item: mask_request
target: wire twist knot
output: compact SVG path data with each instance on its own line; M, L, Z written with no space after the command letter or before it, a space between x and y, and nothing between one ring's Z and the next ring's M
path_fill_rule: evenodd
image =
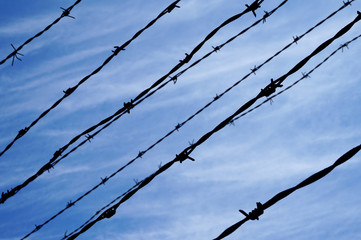
M257 207L253 210L247 214L245 211L241 210L238 211L240 212L244 215L251 220L259 220L259 216L261 216L264 212L263 205L259 202L257 202Z
M73 87L69 88L66 90L64 91L63 89L64 96L66 97L73 93L75 91L76 87Z
M12 47L14 51L11 53L12 59L12 66L13 66L15 58L20 61L22 61L22 59L17 55L24 56L23 54L19 53L17 49L15 48L13 44L11 44Z
M112 51L115 56L119 54L118 53L121 51L123 51L127 50L123 47L118 46L114 46L114 49L116 50L112 50Z
M17 135L16 137L17 139L20 138L26 134L29 129L30 128L26 127L25 128L20 130Z
M108 218L108 219L115 215L116 213L116 209L117 208L113 207L109 209L104 212L101 216L101 218Z
M189 156L189 153L185 150L179 154L176 155L176 161L179 161L181 163L188 159L192 160L190 161L195 161L195 159Z
M133 108L134 108L133 100L129 101L131 102L127 102L125 103L124 101L123 105L126 113L127 112L129 114L130 114L130 110Z
M171 13L175 8L179 8L181 7L177 5L177 2L180 2L178 1L173 3L166 9L165 8L165 13Z
M254 1L251 5L246 4L244 5L248 8L245 10L250 11L254 14L255 18L256 17L256 13L255 11L259 8L261 7L259 1L260 0L258 0Z
M265 11L264 10L265 15L264 13L262 20L263 20L263 23L265 23L267 18L272 15L270 14L272 13Z
M271 94L275 92L277 87L282 87L281 83L276 83L273 79L272 77L271 81L272 82L263 89L261 89L261 91L260 95L263 96L267 97L271 95Z
M178 61L182 64L188 63L191 59L191 55L190 55L186 53L185 52L186 57L182 60L180 60Z
M71 8L70 7L66 9L65 9L61 7L60 7L63 11L61 15L61 18L65 17L69 17L75 19L75 17L68 15L70 14Z

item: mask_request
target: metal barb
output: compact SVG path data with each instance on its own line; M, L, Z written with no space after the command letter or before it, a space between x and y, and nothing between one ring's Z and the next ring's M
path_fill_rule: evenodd
M256 18L256 13L255 11L259 8L261 7L258 1L259 0L257 0L255 1L250 5L246 4L244 5L246 6L248 11L252 11L252 12Z
M270 105L273 105L273 101L274 102L272 98L268 98L268 99L270 103Z
M265 13L262 19L263 21L263 23L265 23L267 18L271 15L269 12L265 11L263 12Z
M182 124L178 123L175 128L178 132L179 130L182 126Z
M62 155L63 150L62 149L62 148L58 150L53 154L53 159L55 159Z
M130 114L130 110L133 108L134 108L133 100L129 101L131 102L127 102L125 103L124 101L123 105L127 113Z
M116 57L120 51L125 51L126 49L119 46L114 46L114 49L116 50L112 50L113 53Z
M71 201L67 202L67 203L66 207L69 208L75 205L75 203Z
M259 202L257 202L257 207L253 210L247 214L245 211L241 210L238 211L240 212L244 215L251 220L259 220L259 216L261 216L264 212L263 205Z
M35 230L38 231L41 229L42 225L36 225L35 223Z
M91 144L91 138L92 140L94 136L89 134L85 135L85 136L88 142L89 141Z
M191 59L191 55L190 55L186 53L185 52L186 57L182 60L180 60L178 61L182 64L188 63Z
M14 51L13 52L11 55L12 55L12 66L13 66L15 59L15 58L20 61L22 61L22 59L17 55L24 56L23 54L19 53L17 49L15 48L13 44L11 44L12 47Z
M347 2L343 1L344 5L345 6L352 5L350 0L345 1Z
M28 127L24 127L26 128L22 129L19 131L17 136L16 137L17 139L20 138L26 134L29 129Z
M235 122L233 118L231 121L230 119L229 125L235 126Z
M303 79L304 78L311 78L311 77L308 73L302 72Z
M217 47L212 46L212 47L214 50L214 52L218 52L221 48L220 46L215 46Z
M48 163L44 165L43 170L46 171L50 172L50 169L54 168L53 164L50 162L48 162Z
M64 91L63 89L64 96L66 97L73 93L75 91L75 87L70 87L72 88L68 88L67 90Z
M75 19L75 17L69 15L71 10L71 8L69 8L65 9L61 7L59 8L63 10L61 17L69 17Z
M271 78L271 83L268 85L263 89L261 89L261 96L263 96L267 97L271 95L271 94L275 92L277 87L282 87L281 83L278 83L274 82L273 78Z
M172 77L170 76L169 75L170 80L172 80L174 84L176 84L178 79L178 76L176 75Z
M214 101L218 100L220 97L217 93L215 97L214 96Z
M255 64L254 68L250 69L252 72L252 73L256 75L256 70L257 72L258 68Z
M142 158L142 157L145 153L145 151L139 151L138 156L136 157L141 158Z
M177 2L175 2L171 4L165 11L167 13L171 13L175 8L179 8L181 7L177 5Z
M185 151L184 151L182 152L178 155L177 153L176 158L176 160L180 162L181 163L188 159L192 160L190 161L194 161L196 160L189 156L189 154Z
M105 185L105 183L110 179L106 176L105 178L101 178L101 184L104 185Z
M340 47L343 53L344 49L345 48L349 49L348 44L350 43L345 43L341 45L340 46Z
M298 44L298 40L300 40L299 36L295 35L297 36L293 36L293 39L296 44Z

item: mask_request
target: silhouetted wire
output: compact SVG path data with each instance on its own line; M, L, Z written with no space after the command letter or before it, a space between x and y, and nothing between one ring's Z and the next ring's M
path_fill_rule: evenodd
M67 8L68 9L61 8L63 11L60 17L59 17L55 20L49 25L43 29L43 30L27 40L21 45L17 48L15 48L11 43L12 49L13 47L13 52L8 55L7 57L0 61L0 65L4 64L8 59L13 58L12 63L13 66L14 60L15 58L21 61L21 60L17 55L19 54L23 56L23 55L19 53L20 50L26 45L27 45L36 38L40 37L41 35L47 31L53 26L58 23L61 19L65 17L68 17L75 18L69 15L72 9L82 1L83 0L77 0L74 4Z
M199 138L197 142L193 143L188 147L184 149L181 153L177 154L175 158L171 161L162 166L155 172L141 181L139 185L122 197L119 202L111 206L108 204L109 208L100 215L99 211L97 213L92 219L99 215L95 220L89 220L79 228L74 231L62 239L74 239L88 230L96 223L106 218L111 218L115 214L118 207L123 203L132 197L135 193L148 184L156 177L171 167L174 163L179 162L181 163L188 159L195 161L192 157L189 156L195 149L206 141L214 134L233 122L236 117L249 108L260 98L267 97L276 91L276 87L282 87L281 83L289 76L293 74L303 66L314 56L319 53L332 43L335 40L343 35L350 30L353 25L361 19L361 14L358 14L357 18L343 28L333 37L326 41L317 48L308 56L295 65L290 71L271 83L263 89L262 89L258 95L239 108L236 112L227 118L219 124L211 131Z
M143 28L133 35L133 37L126 42L119 46L114 46L115 50L112 50L112 54L97 68L88 75L83 78L74 86L69 88L65 91L63 96L54 103L51 107L46 110L36 119L27 127L19 131L15 137L5 148L0 154L1 157L6 151L10 149L13 144L19 139L25 135L34 125L36 125L39 120L45 117L48 113L59 105L62 101L73 93L76 89L90 78L95 75L103 69L103 67L107 65L114 57L118 55L119 52L124 50L128 45L142 34L145 30L149 28L157 21L166 14L171 12L175 8L179 6L175 5L182 0L177 0L171 4L156 17L156 18L151 21Z
M110 177L101 178L101 182L88 191L84 194L76 199L75 201L69 201L65 208L60 211L48 220L44 222L44 223L40 225L35 225L38 226L42 226L42 227L54 219L61 214L66 210L74 205L92 192L96 190L98 187L103 185L110 179L140 158L145 154L152 149L157 145L176 131L177 131L196 116L196 115L200 114L203 110L210 106L214 101L212 101L196 113L191 116L186 120L180 124L179 124L172 130L153 144L143 151L139 151L138 155L109 176ZM94 137L104 129L119 118L123 114L121 114L90 136L90 135L84 140L74 148L53 163L54 164L58 163L61 160L66 157L71 153ZM285 0L276 8L268 13L268 15L261 19L256 22L258 23L267 18L272 14L279 8L289 0ZM22 239L24 239L28 237L37 231L37 228L36 228ZM192 64L193 67L197 64ZM240 34L236 35L240 37ZM182 75L183 73L186 71L182 71ZM199 59L197 62L200 63ZM241 32L245 32L244 30ZM217 98L215 101L219 99ZM254 26L255 24L251 25Z
M56 215L55 215L51 218L42 224L40 225L35 225L35 229L31 232L22 238L20 239L22 240L27 238L34 233L40 230L43 226L47 224L59 215L61 214L67 209L73 206L76 203L70 202L69 201L66 208L65 208ZM140 183L140 182L136 184L121 195L115 199L110 203L101 209L96 213L96 215L98 214L106 208L124 196L137 187ZM94 217L93 215L88 221L91 221ZM67 234L65 232L64 237L65 238Z
M276 203L285 198L292 193L297 190L305 187L316 182L317 181L323 178L331 172L337 167L351 159L355 155L361 150L361 145L357 145L359 146L353 148L336 160L336 162L328 167L312 175L297 185L281 192L280 192L263 204L257 201L257 208L252 211L248 214L242 210L238 210L245 215L245 218L228 228L221 234L213 240L220 240L230 235L245 223L250 220L258 220L260 215L262 215L266 209L272 206Z
M327 61L334 55L339 51L341 50L341 51L351 43L355 41L361 37L361 34L351 40L345 43L340 46L321 62L308 72L306 73L302 73L303 76L298 80L284 89L268 98L261 103L252 108L246 112L237 117L233 119L235 121L253 111L257 109L266 103L270 101L274 98L281 94L290 89L296 85L300 82L305 79L310 78L310 76L313 72Z
M61 148L55 152L49 162L39 169L37 173L30 177L23 183L8 191L0 198L0 204L5 202L9 198L15 195L19 191L33 181L42 174L47 171L54 167L60 160L56 160L68 147L76 141L83 135L87 132L92 131L98 126L102 125L117 116L117 119L126 113L130 113L130 111L134 106L134 102L142 97L158 85L163 81L169 77L169 75L178 70L182 66L186 63L188 63L196 52L199 51L202 46L222 28L228 24L236 20L242 16L246 13L250 12L255 6L259 6L264 0L256 0L241 13L235 15L225 21L219 26L206 36L204 40L195 47L190 54L186 54L186 58L184 60L180 60L180 63L175 66L169 73L158 80L149 88L140 93L135 99L130 101L124 104L123 108L119 109L115 114L101 121L101 122L85 131L81 134L75 137L66 145ZM65 91L65 96L59 100L64 99L67 94L68 90L72 93L79 84L78 85ZM90 140L93 136L88 136L86 140ZM175 7L174 2L171 6ZM118 47L114 52L120 48L122 47ZM44 115L42 114L38 119L39 119ZM177 2L181 0L175 1ZM51 108L46 111L50 110ZM106 125L109 126L110 124Z

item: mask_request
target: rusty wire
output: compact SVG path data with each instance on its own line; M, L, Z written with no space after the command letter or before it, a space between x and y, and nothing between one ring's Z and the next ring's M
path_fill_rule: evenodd
M5 148L1 153L0 151L0 157L8 150L9 150L14 143L19 139L24 136L27 132L43 118L52 110L58 106L62 101L76 91L77 88L84 83L90 78L95 75L103 69L114 57L118 55L120 51L124 51L127 46L142 34L145 30L149 28L156 22L161 18L168 13L171 13L174 9L178 7L176 4L182 0L177 0L171 4L159 14L156 18L151 21L143 28L134 34L132 38L127 41L120 46L115 46L111 54L99 67L94 70L88 75L83 78L74 86L69 88L63 92L64 95L54 103L51 107L46 110L36 119L28 126L23 129L19 130L17 135L15 137Z
M319 53L332 43L332 42L340 37L350 30L355 23L361 20L361 14L357 14L359 15L350 23L344 27L331 38L324 42L309 55L297 64L288 72L262 89L258 95L239 108L238 110L220 123L212 130L205 134L195 142L178 154L176 156L173 160L160 167L157 171L150 175L140 182L139 182L137 187L127 193L120 198L116 199L120 199L116 204L112 205L115 201L113 199L112 204L108 204L108 209L101 214L99 210L94 216L80 227L75 230L70 234L63 238L64 239L72 240L77 238L77 237L85 232L98 222L110 217L114 216L118 207L129 199L138 191L147 185L156 177L171 167L174 163L179 162L181 163L188 159L192 161L196 160L189 156L195 149L209 139L213 135L234 121L237 116L244 112L254 104L259 99L263 97L268 97L270 92L274 92L276 88L281 87L281 83L288 77L293 74L308 62L311 58ZM260 210L255 209L246 219L257 219L260 211ZM355 41L358 37L351 41ZM96 220L92 220L97 216ZM340 50L342 46L337 49ZM333 52L330 57L334 55Z
M190 54L186 54L186 58L182 60L167 74L158 80L149 88L140 93L135 99L128 102L124 103L122 108L120 109L114 114L108 117L97 124L91 127L75 137L67 144L62 147L55 152L49 162L44 165L33 175L27 179L21 184L6 192L0 199L0 204L4 203L7 199L15 195L19 191L45 172L53 168L58 163L67 156L74 151L79 147L84 144L105 128L109 126L113 122L112 119L115 121L125 114L130 112L135 106L143 101L146 97L136 103L135 101L139 99L145 95L155 87L160 84L169 77L169 75L178 70L182 66L190 61L194 54L199 51L204 44L209 40L222 28L241 17L246 13L251 11L248 6L246 10L229 18L225 21L219 26L213 30L206 36L204 40L195 47ZM80 144L69 152L62 157L62 153L72 144L76 141L82 136L87 134L94 130L99 126L103 125L108 122L108 123L95 133L91 135L87 135L85 140ZM65 91L65 95L58 101L56 105L60 103L60 101L71 94L79 84L78 85ZM167 9L172 6L172 8L176 7L175 3L181 1L179 0L169 6ZM33 124L26 128L25 134ZM35 121L37 121L41 118L44 114ZM260 0L259 4L263 2L263 0ZM167 12L165 9L162 13ZM14 141L18 139L15 137ZM111 56L113 57L115 53Z
M276 203L285 198L292 193L297 190L305 187L316 182L317 181L323 178L331 172L337 167L351 159L355 155L361 150L361 144L349 150L349 151L336 160L333 164L326 168L312 175L297 185L281 192L280 192L263 204L257 201L257 208L253 210L249 213L245 213L243 210L239 210L245 217L245 218L231 226L225 230L217 237L213 240L220 240L230 235L245 223L250 220L258 220L259 216L263 214L266 209L272 206Z

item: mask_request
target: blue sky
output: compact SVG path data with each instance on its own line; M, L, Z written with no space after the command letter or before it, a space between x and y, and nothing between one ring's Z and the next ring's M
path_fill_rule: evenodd
M238 210L252 211L257 202L265 202L275 194L296 184L313 173L333 163L339 156L360 143L361 134L359 57L361 52L361 43L357 41L338 53L302 83L274 99L273 105L267 104L222 130L195 150L191 156L197 160L176 164L119 208L115 216L97 224L78 239L196 239L211 239L219 235L224 229L244 217ZM177 83L168 85L138 106L60 163L0 206L0 240L20 239L76 198L137 155L222 92L291 41L293 36L299 35L343 5L342 1L317 0L313 1L290 0L264 23L258 25L180 77ZM43 119L0 158L0 192L17 185L33 174L51 158L54 152L68 142L72 137L110 115L172 68L211 31L226 19L244 10L247 2L232 0L182 0L179 4L180 8L162 18L109 63L100 73L93 77ZM63 96L62 91L74 85L101 64L111 53L113 46L120 45L129 39L173 1L117 1L91 1L87 0L75 7L71 13L77 19L65 18L50 30L20 51L25 56L12 67L10 61L0 66L0 142L1 150L22 129L59 98ZM266 65L229 93L122 172L33 235L29 239L61 239L65 231L71 232L102 207L134 185L134 179L140 180L157 170L159 163L164 164L231 114L268 84L270 79L281 76L318 46L355 18L361 3L357 0L352 4ZM297 192L266 211L259 221L249 222L227 239L357 239L361 237L359 210L361 206L360 155L356 155L353 159L319 182ZM19 1L1 0L0 5L0 59L11 53L10 43L18 46L42 29L61 14L59 7L69 7L74 1ZM221 30L194 56L195 60L258 20L250 12ZM302 70L286 80L283 85L288 85L297 80L342 44L360 34L361 23L357 23L352 29L305 65ZM281 1L265 0L256 17L276 7Z

